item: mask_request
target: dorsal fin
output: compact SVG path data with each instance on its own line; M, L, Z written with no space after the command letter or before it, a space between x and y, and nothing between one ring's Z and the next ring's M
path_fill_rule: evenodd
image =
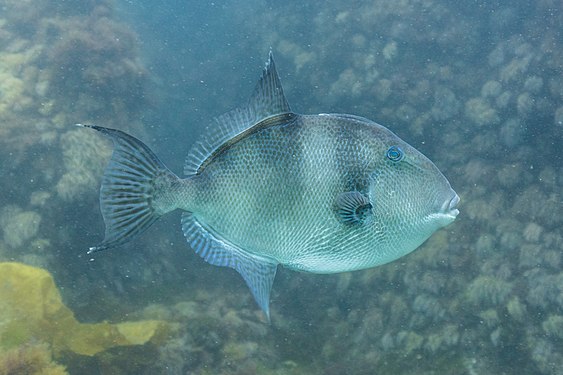
M267 117L282 113L286 113L291 111L290 107L285 97L279 76L276 69L273 57L273 53L270 50L269 59L264 70L261 78L258 82L249 101L248 106L255 116L255 123Z
M246 106L232 110L214 119L214 122L211 127L211 134L206 135L203 139L199 141L188 155L184 169L186 175L196 174L200 166L213 152L225 142L248 129L266 118L276 115L291 112L290 107L284 95L282 86L275 65L272 52L270 51L268 61L260 79L256 85L254 90Z

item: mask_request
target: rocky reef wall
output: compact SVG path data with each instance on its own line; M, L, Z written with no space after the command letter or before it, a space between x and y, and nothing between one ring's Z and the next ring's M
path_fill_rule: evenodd
M61 287L62 297L83 322L130 317L178 322L180 328L160 346L130 351L116 349L88 358L75 355L57 358L70 372L91 368L124 373L297 374L514 374L563 375L563 151L563 12L558 1L516 2L512 4L408 0L395 2L329 0L320 7L297 1L267 6L257 1L218 12L216 23L241 34L232 58L216 47L206 55L228 60L273 48L286 92L294 110L305 113L334 112L355 113L381 122L430 157L446 175L462 199L457 222L439 232L414 253L391 264L370 270L329 276L302 274L279 269L272 297L272 325L264 324L243 282L235 274L202 263L183 242L176 216L155 225L148 237L91 261L84 251L103 234L97 195L101 172L111 149L101 138L72 126L75 122L92 122L131 131L158 147L186 148L196 127L200 133L206 127L197 123L186 129L163 123L157 131L144 122L148 107L155 112L151 82L190 82L194 89L175 94L178 102L192 103L201 93L212 93L223 106L240 104L239 84L251 78L224 79L237 71L209 72L216 62L175 69L173 77L157 76L148 68L163 49L161 45L147 45L118 14L114 3L107 1L0 0L0 186L0 260L21 262L49 269ZM50 364L50 348L31 343L0 355L0 362L30 355L60 372L59 364ZM196 71L217 75L226 88L203 89ZM205 45L180 36L173 44L185 54ZM200 111L210 120L215 101ZM245 73L252 78L262 65L261 61ZM204 26L190 35L205 38ZM180 60L161 56L180 65Z

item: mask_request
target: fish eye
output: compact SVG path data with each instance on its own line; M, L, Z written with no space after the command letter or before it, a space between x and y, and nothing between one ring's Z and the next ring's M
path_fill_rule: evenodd
M386 157L392 161L396 162L401 161L404 157L404 153L402 149L398 146L394 145L388 149L386 153Z

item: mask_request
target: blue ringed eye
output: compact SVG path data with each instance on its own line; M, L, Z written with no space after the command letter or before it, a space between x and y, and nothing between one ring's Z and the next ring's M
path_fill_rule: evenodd
M392 161L396 162L401 161L404 157L404 153L400 147L396 146L392 146L387 150L386 154L386 157Z

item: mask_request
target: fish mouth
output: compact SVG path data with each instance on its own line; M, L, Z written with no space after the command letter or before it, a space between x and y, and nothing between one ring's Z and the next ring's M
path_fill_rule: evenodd
M442 210L441 210L444 214L453 217L451 218L456 218L459 213L459 211L456 207L460 200L460 197L454 191L454 195L448 200L446 200L442 206Z

